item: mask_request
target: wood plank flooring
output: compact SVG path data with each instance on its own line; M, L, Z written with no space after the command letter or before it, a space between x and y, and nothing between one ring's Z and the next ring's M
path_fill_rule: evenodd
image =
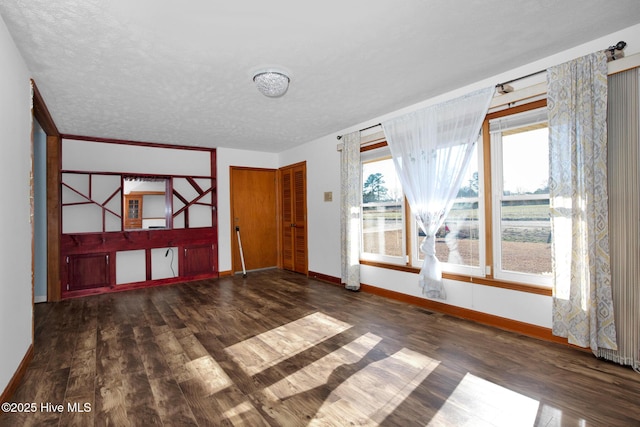
M640 376L629 368L596 359L588 353L484 326L365 293L348 292L339 287L285 271L267 270L240 276L96 296L36 305L34 357L11 402L35 403L35 413L0 413L0 426L333 426L640 426ZM50 411L58 405L62 405L62 412Z

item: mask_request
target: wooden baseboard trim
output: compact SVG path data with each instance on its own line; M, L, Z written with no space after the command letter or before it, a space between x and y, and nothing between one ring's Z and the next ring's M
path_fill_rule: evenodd
M340 278L312 271L308 271L308 277L323 281L337 285L341 285L341 280Z
M543 327L472 310L401 293L365 284L361 284L360 290L366 292L374 294L421 307L430 310L460 318L470 320L481 324L543 340L568 345L567 339L553 335L550 329Z
M31 344L16 371L5 389L0 397L0 402L3 403L9 401L15 392L18 386L24 375L29 364L33 358L34 353L33 344Z
M551 342L563 344L584 351L590 350L568 344L567 339L553 335L551 329L523 322L497 316L418 297L365 284L361 284L360 291L369 293L417 306L433 311L472 321L499 329L508 331ZM309 277L313 278L334 284L341 285L341 279L336 277L327 275L320 273L309 271Z
M232 276L233 276L233 271L229 270L227 271L219 271L219 277Z

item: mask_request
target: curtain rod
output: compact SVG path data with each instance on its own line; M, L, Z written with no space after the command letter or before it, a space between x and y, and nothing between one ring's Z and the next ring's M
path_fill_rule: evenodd
M623 41L620 41L616 44L608 47L604 52L608 52L608 61L612 61L620 58L615 56L615 50L622 51L626 47L627 43ZM510 80L497 84L495 88L503 88L503 86L516 81L520 80L537 75L543 73L547 71L547 68L539 71L532 73Z
M622 51L626 46L626 42L620 41L615 45L610 46L604 51L608 52L608 57L610 61L618 59L615 54L615 50ZM547 71L547 68L542 70L538 71L516 78L495 85L496 88L500 88L504 90L504 85L520 80L524 79L543 73ZM382 125L379 123L359 130L361 132ZM339 134L336 138L339 140L344 136Z
M543 70L528 74L527 75L512 79L495 85L496 88L499 88L510 83L530 77L543 73L547 71L547 69L543 69Z
M381 126L381 123L377 123L379 124L372 125L368 127L359 130L359 132L360 132L371 129L376 127ZM344 136L342 135L338 135L336 138L339 140Z

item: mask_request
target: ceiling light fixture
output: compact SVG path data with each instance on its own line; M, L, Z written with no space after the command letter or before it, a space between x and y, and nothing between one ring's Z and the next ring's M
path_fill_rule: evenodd
M263 95L274 98L283 96L288 90L290 80L288 76L282 72L274 70L269 70L267 71L262 71L258 72L254 75L253 80L255 82L258 89Z

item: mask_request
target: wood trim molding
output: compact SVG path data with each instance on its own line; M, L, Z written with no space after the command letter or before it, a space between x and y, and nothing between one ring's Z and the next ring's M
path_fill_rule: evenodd
M48 280L47 289L47 298L50 303L61 300L61 263L60 252L62 228L62 200L61 171L60 173L62 159L61 140L60 136L47 136L47 207L47 276Z
M531 337L557 343L563 344L584 351L588 350L568 344L567 340L552 334L551 329L515 320L505 318L443 303L394 291L388 290L374 286L365 284L361 284L361 291L417 306L433 311L472 321L499 329L522 334ZM309 277L333 284L340 285L342 280L340 278L316 272L310 271Z
M102 175L118 175L124 178L135 177L161 179L178 178L187 178L196 179L200 178L207 179L211 179L213 176L205 175L195 175L173 174L153 174L140 172L120 171L89 170L64 169L60 169L61 174L79 174Z
M523 112L545 107L547 106L547 99L543 99L520 105L516 106L503 110L493 112L486 114L485 121L493 120L493 119Z
M526 284L511 282L490 278L477 277L443 273L443 278L463 282L495 287L540 295L547 296L552 296L552 288Z
M61 136L38 88L35 81L31 80L33 91L33 114L36 119L44 131L49 136Z
M34 355L34 349L32 343L27 350L22 360L14 374L0 397L0 403L3 403L9 401L15 392L17 388L25 373L28 366L32 360Z
M482 127L482 136L483 140L482 149L483 160L484 198L484 232L485 266L494 266L493 247L493 203L487 201L493 200L492 182L491 163L491 146L489 137L490 133L489 120L485 117Z
M201 147L181 145L139 141L125 140L87 136L68 134L60 134L62 139L90 142L96 142L116 144L129 145L144 146L157 148L176 149L207 152L215 150L215 148Z
M529 293L547 296L552 296L552 290L551 288L532 285L499 280L491 278L476 277L447 273L443 273L443 278L460 282L477 284L495 287ZM420 269L412 266L402 265L388 264L364 260L360 260L360 264L381 268L418 274Z
M360 152L364 152L374 150L380 148L387 147L388 145L387 141L385 140L386 141L382 141L371 143L367 145L361 145Z
M340 285L341 285L341 280L340 278L313 271L309 271L308 273L308 277L312 278L333 284Z
M548 341L569 345L566 339L553 335L550 329L543 327L472 310L454 306L427 299L409 295L365 284L361 284L361 291L381 296L414 305L430 310L460 318L470 320L482 324L504 330L519 333L531 337Z
M46 165L46 176L47 194L46 198L47 212L47 300L51 302L60 300L60 257L59 252L61 228L61 206L60 202L61 180L60 170L61 166L61 139L60 134L39 90L35 81L31 80L33 91L33 115L42 128L46 135L46 150L47 154Z
M167 193L164 191L132 191L127 194L132 195L139 196L150 195L161 195L163 196Z

